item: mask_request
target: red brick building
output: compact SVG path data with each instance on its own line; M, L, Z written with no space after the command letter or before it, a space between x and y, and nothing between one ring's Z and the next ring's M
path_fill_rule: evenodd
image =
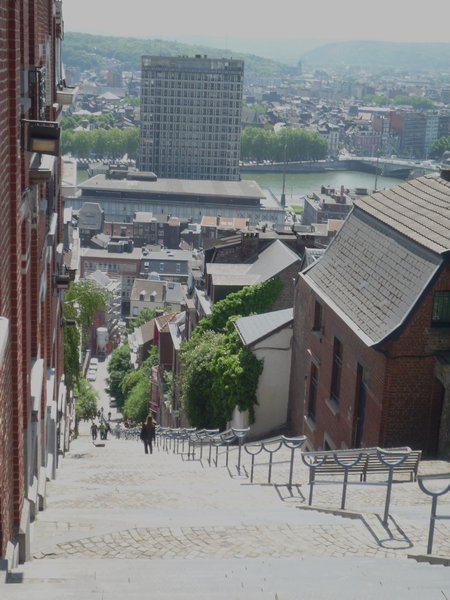
M450 172L441 171L441 176L429 175L354 201L354 209L321 258L300 274L296 285L293 354L291 371L289 421L293 433L305 433L315 449L332 448L408 445L430 456L448 456L450 449L450 191Z
M29 558L29 529L37 511L44 508L46 480L55 476L60 436L65 436L61 419L65 403L65 390L62 377L63 368L61 304L61 286L66 283L62 258L62 232L63 226L60 185L59 121L63 104L71 100L71 91L66 88L61 76L60 45L63 36L61 2L53 0L0 0L0 33L2 37L0 48L0 187L2 191L0 205L0 557L7 559L9 567Z

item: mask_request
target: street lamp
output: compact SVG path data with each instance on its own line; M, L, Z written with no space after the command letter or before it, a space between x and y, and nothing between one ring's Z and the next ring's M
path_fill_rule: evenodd
M287 144L285 144L284 147L284 155L283 176L282 190L281 199L281 204L284 208L286 206L285 189L286 172L287 152Z

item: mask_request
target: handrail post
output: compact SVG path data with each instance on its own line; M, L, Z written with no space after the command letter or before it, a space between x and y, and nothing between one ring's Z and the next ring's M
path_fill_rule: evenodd
M306 436L300 436L296 438L289 438L285 436L282 436L283 441L284 445L290 448L291 452L290 467L289 472L288 489L291 490L292 488L293 471L294 465L294 453L296 449L300 449L306 441Z
M249 426L248 428L239 429L233 428L232 427L233 434L237 437L238 441L238 458L237 471L240 476L241 464L241 460L242 446L245 438L250 430Z
M380 462L387 467L389 473L388 478L384 512L383 521L383 525L387 527L388 521L392 487L393 477L395 467L399 466L404 462L411 452L410 448L401 451L395 450L388 450L377 448L377 455Z
M427 555L433 554L432 553L435 525L436 520L450 519L450 515L437 515L437 506L438 498L446 494L450 491L450 483L440 491L433 491L425 487L424 480L437 480L450 479L450 473L433 475L424 476L418 476L418 484L423 493L432 497L432 501L429 526L429 530L427 546Z

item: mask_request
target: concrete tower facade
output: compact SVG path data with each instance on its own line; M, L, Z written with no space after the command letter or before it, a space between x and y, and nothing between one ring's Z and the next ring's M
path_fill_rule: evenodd
M199 55L192 58L184 57L166 57L144 56L142 62L140 159L139 166L142 171L152 171L162 178L199 179L233 181L239 180L239 163L244 62L239 60L209 58Z

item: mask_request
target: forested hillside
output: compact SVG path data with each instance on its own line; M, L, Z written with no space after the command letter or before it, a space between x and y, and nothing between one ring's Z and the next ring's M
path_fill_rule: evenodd
M105 68L117 65L123 70L134 71L140 71L142 54L171 56L184 55L193 56L197 54L206 55L210 57L230 57L245 60L245 74L250 77L269 76L291 73L292 68L274 61L252 55L237 53L230 55L230 51L221 49L202 46L184 44L165 40L101 36L81 33L67 32L64 37L63 52L63 61L66 66L78 67L82 70Z
M327 44L305 53L302 58L304 64L328 67L349 66L362 66L372 68L397 68L417 71L424 70L444 70L448 72L450 61L450 43L397 43L373 41L352 41Z

